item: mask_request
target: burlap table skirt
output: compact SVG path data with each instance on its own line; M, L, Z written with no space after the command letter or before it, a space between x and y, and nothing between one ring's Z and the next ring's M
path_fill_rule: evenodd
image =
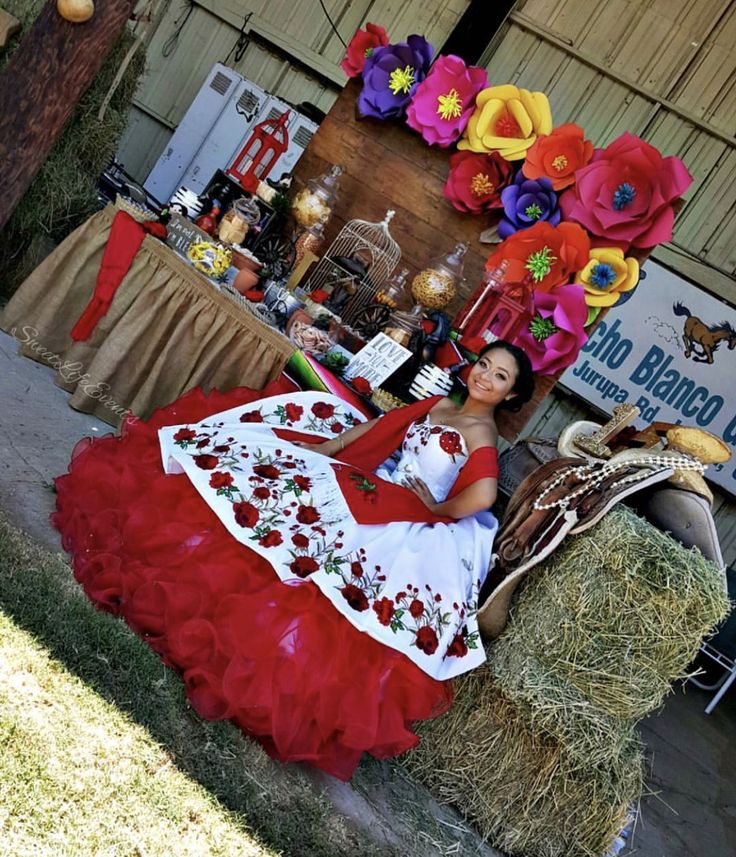
M130 269L118 289L106 315L101 318L87 342L73 342L69 334L92 295L115 210L111 205L80 226L27 278L0 315L0 327L14 337L24 355L57 369L56 383L71 394L69 406L117 426L127 412L144 419L194 386L224 391L242 385L259 389L279 374L295 349L289 341L233 302L159 241L147 235Z

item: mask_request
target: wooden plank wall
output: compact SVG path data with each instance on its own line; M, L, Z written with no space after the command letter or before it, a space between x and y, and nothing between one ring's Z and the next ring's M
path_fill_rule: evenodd
M332 164L341 164L345 169L341 182L340 198L327 229L327 241L331 241L346 222L353 219L381 222L389 208L397 212L389 230L402 249L402 263L410 268L412 275L422 269L433 258L452 250L456 242L463 241L469 246L465 267L466 282L459 292L454 308L458 308L479 282L490 247L479 243L479 234L486 225L482 218L457 212L443 197L443 189L449 166L449 151L426 145L422 138L402 123L357 118L355 107L361 84L354 80L344 89L296 166L295 179L300 184L327 171ZM503 436L509 438L516 436L555 383L554 377L538 378L534 401L517 414L505 414L499 420L499 428Z

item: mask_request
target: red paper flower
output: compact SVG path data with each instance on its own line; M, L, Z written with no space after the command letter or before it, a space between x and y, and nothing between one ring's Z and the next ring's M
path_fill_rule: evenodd
M328 292L322 289L317 289L309 294L309 299L316 303L324 303L330 296Z
M460 57L452 55L438 56L427 77L416 88L407 112L407 124L422 135L427 144L448 147L459 139L475 107L475 97L488 83L487 72L480 67L468 66Z
M561 196L561 206L565 219L575 221L585 227L593 238L604 246L617 246L625 251L632 247L649 248L671 239L674 220L673 204L691 184L692 178L682 161L674 156L663 158L657 149L630 133L624 133L604 149L596 150L590 163L575 173L575 186Z
M583 229L575 223L562 223L555 227L545 222L540 222L529 228L515 233L500 244L486 262L486 269L491 270L497 267L504 259L508 260L507 283L521 282L529 272L533 277L533 287L535 291L548 292L557 286L568 282L571 276L588 262L590 247L590 239Z
M356 391L362 395L370 395L372 391L370 383L363 376L355 376L350 381L351 384Z
M351 78L358 76L362 73L367 57L371 55L376 47L388 45L389 39L385 29L380 26L367 22L365 30L357 29L347 48L345 57L340 64L346 75Z
M591 141L584 139L584 131L580 126L571 123L554 128L550 134L540 136L528 151L522 169L524 176L530 179L547 178L551 180L553 189L557 191L575 183L575 172L587 164L593 156L594 147Z
M453 154L450 159L450 169L444 189L444 195L458 211L476 214L502 206L500 192L514 180L514 167L496 152L489 154L464 151Z
M416 640L416 644L418 648L428 655L432 655L437 649L439 643L436 632L430 626L424 626L417 631Z

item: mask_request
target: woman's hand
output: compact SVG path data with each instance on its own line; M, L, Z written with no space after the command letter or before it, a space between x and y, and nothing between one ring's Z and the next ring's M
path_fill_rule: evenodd
M293 445L309 451L332 457L341 449L339 441L329 440L321 443L311 443L303 441L292 441Z
M405 480L407 487L415 493L419 498L430 510L434 512L437 502L429 490L425 482L417 477L408 476Z

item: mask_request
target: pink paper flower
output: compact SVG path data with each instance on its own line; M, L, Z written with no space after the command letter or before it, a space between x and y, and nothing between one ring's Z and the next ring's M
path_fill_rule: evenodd
M625 251L632 247L649 248L671 239L674 220L673 204L691 184L692 177L681 160L673 156L663 158L657 149L627 131L604 149L596 150L590 163L575 173L575 185L563 194L560 202L564 219L581 224L590 234L596 243L619 247Z
M407 124L422 135L427 143L447 147L453 144L460 138L475 107L475 98L478 92L487 86L487 71L478 67L468 67L460 57L449 55L437 59L426 78L416 89L411 103L407 111Z
M346 50L346 54L341 63L341 67L347 76L351 78L361 75L367 58L371 55L376 47L388 45L389 41L386 31L383 27L370 23L366 23L366 30L357 29Z
M534 305L532 322L515 338L515 344L523 348L531 360L534 371L542 375L550 375L561 371L574 363L581 348L588 339L584 329L588 314L583 286L575 284L558 286L551 292L533 292Z
M478 215L485 211L502 207L501 191L514 180L514 167L496 152L488 154L465 151L454 153L450 158L450 168L444 189L444 195L457 210Z

